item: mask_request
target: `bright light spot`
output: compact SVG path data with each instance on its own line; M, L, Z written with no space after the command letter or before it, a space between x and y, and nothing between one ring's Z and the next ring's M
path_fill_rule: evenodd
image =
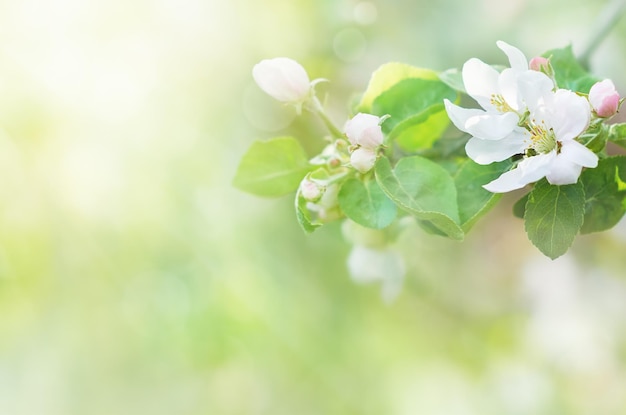
M355 28L348 28L342 30L335 35L333 42L333 48L337 57L347 63L354 62L361 60L365 54L367 47L367 42L365 37L361 31Z
M369 25L375 23L378 18L378 11L374 3L367 1L362 1L355 5L353 12L353 16L356 23L363 25Z

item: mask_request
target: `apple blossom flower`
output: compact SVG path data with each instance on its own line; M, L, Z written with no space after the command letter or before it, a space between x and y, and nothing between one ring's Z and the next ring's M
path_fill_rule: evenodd
M468 94L475 99L482 109L468 109L457 106L446 99L444 103L449 117L456 127L472 135L473 139L492 140L499 140L507 138L516 128L528 111L533 109L539 98L554 88L554 83L545 73L531 70L524 54L519 49L499 40L496 45L508 56L511 67L500 72L475 57L470 59L463 65L462 76L465 88Z
M544 177L552 184L561 185L576 183L583 167L596 167L598 162L598 156L576 140L590 125L591 109L586 99L569 90L560 89L555 91L554 81L545 73L545 66L550 64L545 58L534 58L530 65L521 51L503 42L497 42L498 47L509 57L511 67L499 72L475 58L466 61L462 72L465 89L479 104L483 109L468 109L459 107L447 100L444 101L448 115L457 128L472 135L465 148L468 156L478 164L488 164L504 160L516 155L522 155L523 159L516 167L482 187L492 192L501 193L521 188Z
M606 118L610 117L616 114L618 110L620 101L620 97L612 81L608 79L595 83L591 88L588 97L591 104L594 110L599 117Z
M482 187L492 192L499 193L515 190L546 177L549 183L556 185L563 185L576 183L583 167L597 167L598 156L576 140L589 126L591 114L589 105L586 99L569 90L560 89L543 97L535 110L530 112L524 128L519 127L511 137L501 140L475 140L466 147L468 156L481 165L505 159L517 154L523 154L523 160L513 169Z
M376 150L368 148L361 147L354 150L350 157L350 164L357 170L362 173L366 173L373 168L375 164L377 159L377 155Z
M358 113L351 119L347 121L344 127L345 134L352 145L374 150L383 143L383 135L380 123L386 118L364 113Z
M265 59L256 64L253 68L252 74L255 81L260 88L266 93L277 100L285 103L300 104L306 100L311 95L311 83L308 75L305 69L297 62L289 58L283 57L269 59Z

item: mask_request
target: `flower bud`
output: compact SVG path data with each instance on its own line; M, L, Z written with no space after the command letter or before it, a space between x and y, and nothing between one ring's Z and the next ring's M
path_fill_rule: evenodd
M306 200L311 201L315 201L320 198L322 192L319 185L312 181L304 178L300 185L300 190L301 194Z
M289 58L281 57L272 59L265 59L255 65L252 72L254 80L263 91L278 101L297 104L302 102L308 98L311 88L311 84L307 73L303 67L297 62Z
M357 170L362 173L365 173L372 169L376 161L377 157L376 151L371 149L365 148L357 148L351 155L350 160L350 164Z
M532 58L529 63L529 68L532 70L540 72L549 73L550 71L550 63L548 59L544 57L538 56L533 58Z
M383 134L380 126L381 118L370 114L359 113L345 124L344 130L351 144L360 146L372 150L379 146L383 143Z
M615 115L619 107L620 97L612 81L608 79L595 83L591 88L589 94L589 101L597 115L604 118Z

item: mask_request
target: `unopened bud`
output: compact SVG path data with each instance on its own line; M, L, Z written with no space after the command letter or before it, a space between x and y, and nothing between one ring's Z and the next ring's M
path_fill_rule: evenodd
M372 169L376 162L377 156L376 151L371 149L365 148L358 148L351 154L350 163L355 169L362 173L365 173Z
M289 58L279 57L280 58L267 59L263 60L254 66L252 72L254 80L263 91L274 98L282 102L297 104L302 102L308 98L311 90L311 83L305 69L297 62Z
M620 101L620 97L612 81L608 79L595 83L591 88L589 94L589 101L594 110L599 117L606 118L610 117L616 114L619 108Z
M532 58L529 63L529 69L537 71L547 73L550 71L550 63L548 59L544 57L538 56L533 58Z
M315 201L320 198L321 194L322 194L322 190L318 184L312 181L305 178L300 185L300 190L301 194L306 200L311 201Z
M346 123L344 130L351 144L360 146L372 150L379 146L383 143L383 133L380 125L381 117L363 113L359 113Z

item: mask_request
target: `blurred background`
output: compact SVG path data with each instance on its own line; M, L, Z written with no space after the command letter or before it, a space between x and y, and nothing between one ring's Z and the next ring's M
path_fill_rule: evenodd
M497 65L507 63L494 42L502 39L522 49L529 57L572 43L578 53L584 48L607 1L561 0L464 1L352 0L133 0L0 1L0 414L4 415L403 414L624 414L626 382L626 224L606 233L578 238L568 254L553 262L544 257L527 241L522 222L509 213L517 195L510 195L459 244L412 229L402 236L397 248L406 262L406 276L401 294L391 304L382 300L379 284L357 285L351 280L345 261L351 249L337 222L305 236L296 224L291 197L269 200L244 194L230 186L238 161L252 141L290 133L299 136L312 156L323 144L315 138L321 124L307 115L295 121L293 112L263 95L252 81L251 67L262 58L288 56L302 62L311 76L331 79L321 89L333 119L341 126L349 113L349 103L364 89L372 71L385 62L398 61L439 70L460 66L472 56ZM626 22L623 18L598 49L591 62L595 75L611 78L626 96Z

